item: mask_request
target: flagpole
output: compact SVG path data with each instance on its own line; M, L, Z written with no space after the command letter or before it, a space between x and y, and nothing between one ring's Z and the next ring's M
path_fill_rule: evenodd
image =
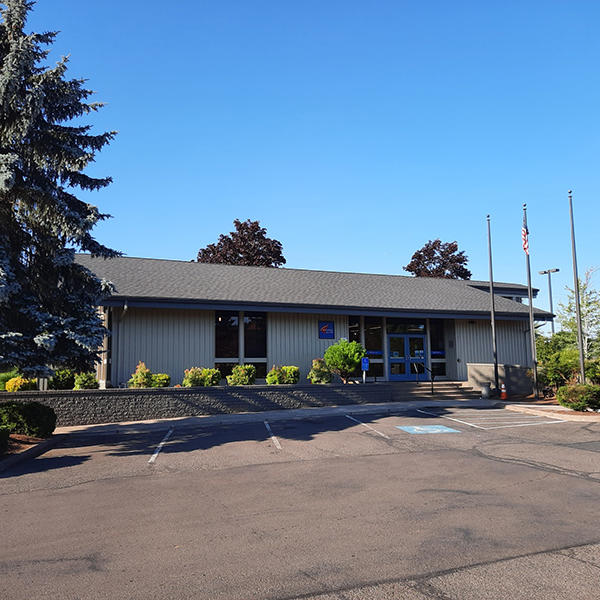
M537 359L535 335L534 315L533 310L533 296L531 280L531 275L529 249L528 236L529 233L527 223L527 209L526 204L523 204L523 224L522 233L523 245L526 255L527 278L528 290L529 313L530 335L531 354L533 369L533 384L535 397L538 398L539 396L537 381Z
M572 191L569 189L568 194L570 213L572 252L574 287L575 304L576 310L577 337L579 353L580 368L581 372L580 380L582 384L586 384L585 371L585 366L583 342L583 336L580 303L580 293L576 254L575 237L572 198Z
M487 215L488 254L489 256L489 283L491 303L491 324L493 349L494 371L495 387L496 393L499 388L498 357L497 350L497 342L495 320L495 301L493 285L492 247L491 242L491 238L490 215Z

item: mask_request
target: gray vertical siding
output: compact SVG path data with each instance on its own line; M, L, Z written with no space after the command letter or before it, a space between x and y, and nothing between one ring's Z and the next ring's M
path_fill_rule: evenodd
M305 380L307 374L311 367L312 359L322 357L326 348L343 337L348 338L348 317L337 315L324 315L292 313L268 313L267 340L268 368L275 364L280 365L294 365L300 367L301 375L301 381ZM327 320L334 321L335 333L335 340L323 340L318 337L318 320Z
M468 321L464 320L455 320L456 349L456 376L458 380L467 380L467 363L493 363L492 343L490 322L485 320ZM497 321L498 362L503 364L531 366L530 353L528 347L528 323L521 321L503 321Z
M122 310L116 310L113 317L111 383L115 387L128 380L140 360L144 361L150 370L155 373L169 373L173 385L181 382L184 369L194 366L212 367L214 362L214 311L149 309L129 308L124 315Z

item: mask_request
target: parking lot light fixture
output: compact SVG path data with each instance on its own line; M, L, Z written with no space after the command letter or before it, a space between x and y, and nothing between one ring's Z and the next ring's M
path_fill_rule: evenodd
M549 299L550 311L553 315L553 301L552 294L551 275L552 273L559 272L559 268L550 269L539 271L540 275L548 274L548 281ZM556 334L555 333L554 317L553 317L551 323L552 335Z

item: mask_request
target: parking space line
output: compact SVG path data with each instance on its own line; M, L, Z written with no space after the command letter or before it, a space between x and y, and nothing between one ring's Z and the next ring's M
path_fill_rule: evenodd
M273 433L269 423L265 419L264 424L274 444L277 449L282 450L282 446L277 438Z
M162 449L164 445L173 433L174 429L175 428L171 427L166 434L162 440L159 444L151 457L148 461L149 464L154 463L158 455Z
M564 423L568 421L562 420L553 420L551 421L546 421L534 423L520 423L508 425L495 426L483 428L488 430L502 428L530 426L550 424Z
M360 424L376 433L386 439L391 439L387 435L375 429L369 425L347 414L346 413L345 417L359 424Z
M473 427L481 429L486 429L483 427L481 427L465 421L458 419L439 414L426 411L419 409L416 410L421 413L426 414L440 418L443 418L457 422Z

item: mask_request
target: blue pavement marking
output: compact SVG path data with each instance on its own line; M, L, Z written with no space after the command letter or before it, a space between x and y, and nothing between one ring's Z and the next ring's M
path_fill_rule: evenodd
M433 425L431 426L395 426L399 429L407 432L411 434L420 434L443 433L462 433L458 430L454 429L441 425Z

